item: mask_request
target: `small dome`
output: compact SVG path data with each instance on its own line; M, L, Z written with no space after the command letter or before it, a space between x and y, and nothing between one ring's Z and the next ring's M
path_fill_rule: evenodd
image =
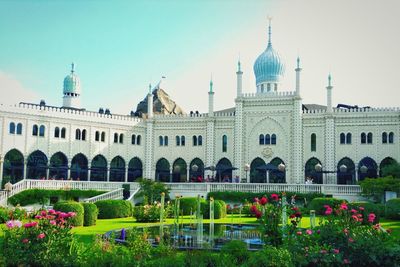
M284 65L278 53L272 48L271 37L271 28L269 25L269 36L268 45L265 51L260 55L259 55L254 64L254 73L256 77L256 84L258 85L264 82L274 82L279 81L284 74Z
M64 81L63 92L64 94L68 93L79 94L81 93L80 83L80 79L79 78L75 73L74 68L74 64L72 64L72 66L71 73L65 77Z

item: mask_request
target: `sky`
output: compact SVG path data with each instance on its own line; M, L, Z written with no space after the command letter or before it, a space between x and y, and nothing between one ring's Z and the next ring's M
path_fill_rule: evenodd
M285 63L286 71L279 91L293 91L295 86L295 67L297 55L301 60L301 95L304 103L326 104L327 75L331 72L333 88L333 104L344 103L362 106L385 107L400 106L398 99L399 94L400 52L399 47L400 1L396 0L297 0L190 0L103 1L85 0L52 1L38 0L0 0L0 103L17 103L21 101L37 103L43 98L48 105L61 106L63 79L69 74L72 62L81 81L82 91L81 100L83 109L97 110L101 107L110 109L112 113L129 114L147 94L149 83L156 85L161 77L165 76L165 90L186 112L195 111L207 112L209 82L212 75L215 94L215 110L233 107L236 94L236 70L239 57L242 64L244 92L256 92L253 65L257 57L267 46L268 17L272 17L272 44Z

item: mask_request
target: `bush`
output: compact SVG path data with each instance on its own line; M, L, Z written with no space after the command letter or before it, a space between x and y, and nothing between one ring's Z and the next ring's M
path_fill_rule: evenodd
M222 254L218 253L210 253L209 251L193 250L185 253L185 264L183 265L177 265L175 266L197 267L220 267L235 266L235 264L234 260L231 255Z
M397 199L392 199L386 202L386 208L385 212L386 218L391 219L395 219L399 220L400 218L400 198L395 198Z
M334 207L341 204L342 202L346 202L345 200L333 198L315 198L309 203L308 208L311 210L315 210L316 212L317 213L315 214L324 215L325 210L324 205L328 205L333 208Z
M197 197L182 197L184 198L180 198L180 209L183 214L184 215L188 215L195 214L197 210ZM201 198L200 201L202 203L206 203L205 199Z
M57 202L54 206L54 210L65 212L75 212L76 214L75 216L70 219L70 221L71 225L76 226L83 226L84 216L84 209L82 205L80 203L72 201L59 201L61 202Z
M98 214L98 209L96 205L92 203L82 203L82 205L84 209L84 220L83 225L85 226L89 226L96 225L97 218Z
M135 217L137 222L152 222L159 221L160 219L161 205L145 205L143 206L139 206L133 207L133 212L132 216ZM168 217L169 210L169 206L165 206L164 209L164 218Z
M226 204L224 201L220 200L214 200L214 218L216 219L225 218L227 215L227 211ZM210 205L209 201L205 202L202 202L201 205L201 209L203 216L204 219L209 219L210 217Z
M380 217L383 216L385 211L381 204L376 204L368 202L354 202L349 204L349 208L359 209L359 207L363 207L364 209L362 213L363 217L363 223L366 224L368 223L368 216L370 213L374 213L376 216L374 223L379 223Z
M375 202L381 202L385 191L393 191L398 193L396 194L400 194L400 179L396 179L390 176L389 177L385 177L377 179L375 178L368 178L364 180L359 182L360 185L362 189L362 195L369 197L373 197Z
M132 206L131 202L123 200L102 200L95 202L95 204L99 211L98 218L100 219L104 219L119 218L128 217L132 215Z
M169 200L169 190L164 183L158 182L148 179L142 179L139 181L140 185L140 190L138 194L137 193L137 197L143 197L144 201L144 204L151 204L155 202L153 201L157 201L160 202L161 200L161 193L165 192L165 201Z
M0 208L0 223L4 223L10 219L9 216L9 210L7 208L1 207Z
M264 249L251 254L249 259L244 266L249 267L273 267L271 266L287 267L294 266L290 252L286 249L282 248L277 248L270 246L264 247Z
M250 256L250 254L247 248L247 246L243 241L239 240L233 240L235 241L231 241L224 245L221 249L221 253L227 255L232 255L235 261L236 265L240 265L246 262Z

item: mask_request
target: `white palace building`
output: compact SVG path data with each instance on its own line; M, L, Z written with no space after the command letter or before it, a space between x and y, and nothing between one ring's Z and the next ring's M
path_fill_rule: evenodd
M400 109L349 106L340 104L335 107L332 103L333 86L329 75L326 90L326 105L304 104L301 97L301 68L299 58L295 70L296 82L294 91L284 91L280 84L284 71L284 65L271 42L271 27L269 27L269 38L266 49L259 55L254 64L256 86L253 93L242 93L242 69L239 61L236 76L237 82L235 107L224 111L214 111L214 94L212 81L208 93L208 113L162 114L155 112L153 100L157 91L162 89L162 83L150 89L145 101L148 110L142 114L121 115L111 114L108 110L96 112L86 110L80 106L81 88L79 79L73 67L70 74L64 78L62 107L49 106L43 102L39 104L22 103L12 106L0 105L0 179L9 178L13 184L23 179L95 181L129 183L141 177L172 183L203 182L250 183L302 185L309 176L314 184L323 186L353 185L366 177L377 177L384 166L400 160Z

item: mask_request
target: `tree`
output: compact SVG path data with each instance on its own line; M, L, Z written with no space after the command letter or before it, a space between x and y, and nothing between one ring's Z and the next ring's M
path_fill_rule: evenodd
M169 190L164 183L158 182L148 179L142 179L139 181L140 185L140 191L138 195L140 197L141 195L144 199L144 203L146 204L150 204L154 202L155 201L160 201L161 199L161 193L164 192L165 194L165 199L169 199Z
M400 178L400 164L396 162L382 168L382 177L392 176L392 177L396 178Z

